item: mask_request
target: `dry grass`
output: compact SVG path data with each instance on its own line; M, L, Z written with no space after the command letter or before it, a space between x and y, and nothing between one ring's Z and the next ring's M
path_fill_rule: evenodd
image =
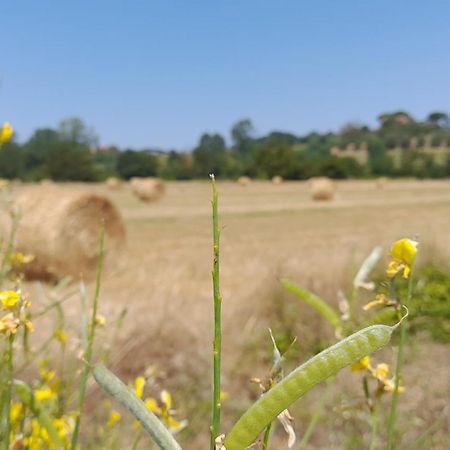
M423 248L437 249L447 260L450 254L450 235L447 230L450 213L450 181L391 181L380 191L373 181L338 182L338 195L332 203L318 203L311 200L307 183L286 182L276 187L269 182L253 182L244 189L234 182L219 183L222 232L222 275L224 338L224 388L232 397L225 406L233 415L249 404L248 399L257 393L246 381L249 375L264 376L264 354L269 355L269 346L264 329L277 321L290 325L290 333L299 335L299 358L311 351L307 346L322 338L313 333L332 334L315 315L278 290L277 277L281 275L294 279L333 301L339 288L346 288L353 268L379 243L386 247L394 240L404 236L419 237ZM205 405L209 398L210 364L212 333L210 186L207 182L168 183L166 196L156 204L142 204L127 190L110 192L105 185L82 185L78 188L109 196L119 208L127 226L128 248L114 269L105 274L100 307L104 314L112 316L128 305L129 313L120 347L115 352L115 366L126 379L153 363L166 371L166 384L183 403L181 409L190 413L193 429L209 414ZM441 414L444 406L443 395L450 390L448 348L420 340L409 350L404 376L405 385L410 387L401 403L401 422L408 426L406 443L410 442ZM337 416L338 430L359 433L370 428L364 423L358 428L347 422L338 407L333 417L319 426L311 448L363 448L360 441L344 442L339 431L331 433ZM314 404L315 394L306 397L297 408L297 431L305 430L306 411ZM206 448L208 437L207 423L203 422L202 434L188 436L187 449ZM442 449L449 423L448 411L432 448ZM41 290L32 283L29 293L37 298ZM347 373L338 381L351 391ZM74 318L78 312L76 299L69 307ZM392 352L386 351L386 360L393 362ZM230 414L226 414L225 423L229 423ZM29 187L17 187L21 191Z

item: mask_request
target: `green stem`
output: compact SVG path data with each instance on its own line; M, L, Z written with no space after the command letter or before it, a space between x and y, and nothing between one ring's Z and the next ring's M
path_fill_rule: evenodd
M319 405L315 411L299 445L298 450L302 450L305 449L308 442L322 414L326 404L331 394L333 385L334 386L335 378L327 383L327 386L325 391L320 399Z
M6 377L5 390L3 400L3 411L1 421L1 426L2 434L0 435L1 447L2 450L9 450L11 425L10 420L10 413L12 397L12 390L14 374L13 371L13 348L14 336L12 333L8 339L6 354Z
M387 450L393 450L395 446L395 432L397 411L399 392L398 392L403 362L403 357L407 331L407 322L401 320L400 325L400 335L399 346L397 356L394 391L392 394L391 406L388 427L388 437ZM407 295L407 299L406 303L409 304L412 296L413 276L414 268L413 266L408 282ZM399 312L399 316L401 316L402 312L400 308Z
M376 398L375 400L371 414L371 418L372 426L371 435L370 450L376 450L377 446L378 421L378 402Z
M221 307L222 299L220 294L219 275L219 243L220 237L218 217L218 192L216 187L214 175L211 176L213 196L212 205L213 233L213 252L214 256L213 265L213 271L212 275L213 279L214 303L214 331L213 354L213 381L212 404L211 448L211 450L215 450L215 441L220 431L220 425L221 405L220 401L221 381Z
M268 450L269 446L270 436L271 438L271 433L273 426L273 422L271 422L267 427L264 434L263 441L262 450Z
M81 416L86 394L87 382L91 367L90 365L93 351L93 344L95 336L97 309L101 283L101 276L103 268L104 256L104 229L103 227L100 236L99 256L98 260L96 278L95 291L93 299L93 307L89 332L85 355L84 354L85 364L84 369L81 376L80 383L78 403L78 408L75 425L71 441L71 450L76 450L77 446L79 432L80 428Z

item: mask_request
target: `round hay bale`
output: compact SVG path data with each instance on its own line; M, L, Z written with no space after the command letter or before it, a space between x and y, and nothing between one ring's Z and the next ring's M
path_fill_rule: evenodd
M282 177L277 175L272 178L272 183L275 185L279 185L283 183L283 179Z
M251 178L247 176L242 176L238 178L237 183L242 186L248 186L251 182Z
M165 184L163 180L156 178L149 177L145 178L133 177L135 178L131 178L130 183L131 189L134 195L142 201L148 202L155 201L159 199L164 195L165 191Z
M55 184L55 182L51 179L44 178L38 183L42 186L54 186Z
M34 261L23 268L26 276L31 279L58 279L70 274L76 278L82 276L87 279L94 274L98 258L100 233L103 225L105 230L105 258L110 258L121 248L125 240L125 229L120 214L113 204L105 196L84 193L76 191L62 190L55 187L37 186L26 191L18 197L15 206L21 215L16 237L16 249L21 252L34 255Z
M329 201L333 200L335 193L335 186L332 180L326 177L319 177L310 179L310 184L312 199L316 201Z
M376 179L376 188L381 190L385 188L388 182L388 178L386 177L380 177Z
M121 188L122 186L122 180L116 177L108 177L105 182L106 185L108 189L113 190L117 190Z

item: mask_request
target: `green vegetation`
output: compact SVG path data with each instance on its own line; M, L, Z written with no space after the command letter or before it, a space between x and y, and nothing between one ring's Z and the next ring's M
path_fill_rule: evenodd
M219 134L203 134L191 153L150 149L119 149L115 147L99 147L95 132L77 118L63 120L56 129L45 128L36 130L29 140L21 145L14 141L5 144L0 155L0 177L12 179L16 177L33 182L47 177L57 180L100 181L110 176L117 176L126 179L133 177L157 176L169 179L182 179L203 178L211 172L222 178L235 178L242 175L265 179L278 175L286 179L301 180L316 176L326 176L338 179L379 176L430 178L441 178L450 176L450 120L447 113L438 111L430 113L425 121L416 121L407 112L400 111L379 115L379 128L371 129L367 125L348 123L337 133L321 133L313 132L303 136L277 131L256 138L253 124L249 119L239 120L230 130L231 145L227 145L226 138Z

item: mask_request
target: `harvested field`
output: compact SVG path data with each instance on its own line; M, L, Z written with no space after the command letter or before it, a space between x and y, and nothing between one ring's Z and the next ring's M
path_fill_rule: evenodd
M270 365L270 348L266 328L290 325L289 333L299 336L297 356L300 360L311 353L324 338L332 338L331 330L312 312L279 289L277 278L281 276L291 278L333 302L339 289L348 289L352 273L375 245L383 245L385 249L395 240L402 237L417 237L420 241L422 260L440 262L450 258L450 181L391 181L379 190L373 181L338 182L337 195L332 203L313 202L306 182L286 182L276 187L269 182L254 181L244 189L235 182L219 182L222 241L221 257L224 334L224 388L231 396L225 404L225 427L258 393L247 381L250 376L263 376ZM185 449L207 448L208 432L203 419L209 415L207 409L212 328L210 186L208 182L176 182L167 184L166 196L157 203L142 203L127 189L112 192L104 185L77 185L77 188L109 197L119 209L126 225L128 245L116 267L105 273L100 308L105 316L114 318L125 305L128 313L119 348L114 351L114 367L127 380L153 363L166 373L165 382L172 391L183 417L189 415L192 431L185 436ZM430 343L422 336L408 349L404 379L407 390L400 402L400 423L404 425L404 443L410 442L442 416L439 432L428 442L428 448L445 449L449 423L448 402L443 402L443 394L450 392L450 356L444 344ZM309 448L365 448L359 439L343 444L341 439L366 432L359 417L347 423L345 414L335 410L333 415L317 428ZM318 395L314 393L302 400L292 412L297 419L296 428L300 437L307 423L307 416ZM347 372L337 379L350 399L355 388L360 399L362 390L349 384ZM43 291L37 282L27 285L37 304ZM78 301L75 296L68 308L74 318L78 317ZM388 362L393 363L392 349L381 353ZM425 374L431 371L434 375L431 383ZM27 185L14 188L18 192L28 189ZM335 394L337 404L341 401L340 394ZM415 417L408 415L414 409Z

